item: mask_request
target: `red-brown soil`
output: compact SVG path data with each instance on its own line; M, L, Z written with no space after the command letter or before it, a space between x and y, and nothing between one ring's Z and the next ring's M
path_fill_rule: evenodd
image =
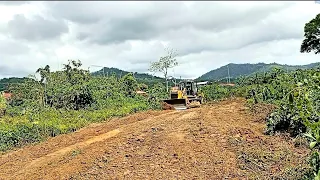
M95 124L70 134L57 136L39 144L27 146L19 150L7 153L0 157L0 179L30 179L34 180L39 179L272 179L277 176L286 179L295 178L296 174L291 172L292 168L298 166L307 166L305 160L309 150L304 147L295 147L294 141L283 136L267 136L263 134L264 123L255 121L254 116L248 113L243 99L234 99L183 111L151 111L139 113L123 118L117 118L105 123Z

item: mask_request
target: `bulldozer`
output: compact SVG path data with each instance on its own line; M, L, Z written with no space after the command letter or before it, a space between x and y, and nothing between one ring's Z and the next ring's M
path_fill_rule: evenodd
M163 102L172 106L177 110L182 110L195 107L200 107L203 102L203 95L199 93L198 92L197 84L194 81L190 80L183 80L185 81L180 81L177 86L172 87L170 90L170 99L167 99L163 100Z

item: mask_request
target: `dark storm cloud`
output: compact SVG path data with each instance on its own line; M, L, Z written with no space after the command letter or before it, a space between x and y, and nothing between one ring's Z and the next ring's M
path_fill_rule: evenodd
M87 40L92 43L100 44L101 45L113 43L121 43L127 40L147 40L152 37L154 37L157 33L157 31L150 21L146 21L145 19L133 18L129 18L127 19L123 19L107 20L100 24L94 28L95 30L94 32L83 32L78 35L79 40Z
M204 51L226 51L240 49L244 47L256 44L272 41L286 40L295 39L301 39L303 36L303 31L298 29L296 24L288 25L284 23L288 20L286 19L276 19L276 20L271 18L262 20L251 25L232 29L227 29L221 32L209 32L204 30L202 31L195 29L187 29L165 34L161 38L166 40L174 39L174 41L170 41L170 46L174 47L180 50L180 55L186 55L194 53L200 53Z
M150 2L123 2L97 1L93 2L85 1L79 1L75 2L75 1L64 2L44 2L48 9L48 13L55 17L69 20L75 23L82 24L91 24L99 22L100 20L107 19L120 18L136 17L142 14L155 14L157 13L152 11L154 4ZM147 7L151 7L151 9Z
M86 2L82 1L76 2L71 1L69 2L65 1L67 2L46 2L48 7L49 13L53 15L52 16L60 18L62 18L78 23L83 24L87 24L96 23L99 19L103 17L100 13L101 13L102 9L101 10L98 5L97 8L99 8L99 9L93 10L92 5L100 2Z
M36 16L31 19L27 19L24 15L20 14L19 15L15 15L13 19L12 20L8 22L8 30L11 35L15 38L20 39L30 40L31 41L44 40L56 38L63 34L68 32L68 27L67 23L63 21L51 20L44 19L44 18L40 16Z
M158 26L173 27L170 29L179 29L187 27L193 27L194 29L203 30L210 32L214 32L218 33L227 29L235 29L241 27L249 26L258 22L262 20L271 14L290 7L293 3L281 4L271 4L267 6L255 6L248 8L246 8L240 5L236 6L229 2L199 2L190 7L182 5L172 12L165 15L158 16L156 21Z
M90 24L98 22L100 19L104 18L105 11L107 11L103 5L101 4L105 4L104 2L100 2L98 1L94 2L78 1L77 2L73 1L66 1L64 2L46 2L47 8L48 6L48 11L51 15L60 19L61 18L69 20L76 23L83 24Z

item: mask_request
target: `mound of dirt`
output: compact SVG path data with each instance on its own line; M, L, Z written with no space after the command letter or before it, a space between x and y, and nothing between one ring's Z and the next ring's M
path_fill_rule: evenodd
M162 109L165 110L175 110L174 106L164 102L162 102Z

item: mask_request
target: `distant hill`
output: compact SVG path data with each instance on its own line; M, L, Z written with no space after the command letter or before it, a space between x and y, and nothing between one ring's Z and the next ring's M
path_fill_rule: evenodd
M130 73L130 72L126 71L116 68L111 67L113 68L104 67L104 68L98 71L92 73L92 75L103 75L103 72L105 76L112 75L114 73L117 77L121 77L129 73ZM138 79L164 79L160 77L159 77L144 73L131 72L134 73L135 78Z
M131 72L134 76L137 80L139 83L143 83L149 86L159 82L164 83L164 78L159 77L144 73ZM110 76L113 74L115 74L115 76L120 78L129 73L131 73L127 71L126 71L116 68L110 67L112 68L106 67L105 67L100 70L92 73L92 75L96 76L101 75Z
M320 63L314 63L306 65L284 65L275 63L267 64L263 63L253 64L246 63L248 64L237 64L231 63L229 64L221 67L210 71L204 74L195 80L198 80L196 81L214 80L218 80L227 79L228 75L228 67L229 69L230 78L234 79L238 77L243 76L249 75L261 72L266 72L271 70L276 67L286 70L290 71L298 69L306 69L315 67L320 66Z
M20 83L24 82L27 78L21 78L13 77L9 77L11 78L6 78L0 79L0 92L3 91L7 90L7 86L10 84Z

